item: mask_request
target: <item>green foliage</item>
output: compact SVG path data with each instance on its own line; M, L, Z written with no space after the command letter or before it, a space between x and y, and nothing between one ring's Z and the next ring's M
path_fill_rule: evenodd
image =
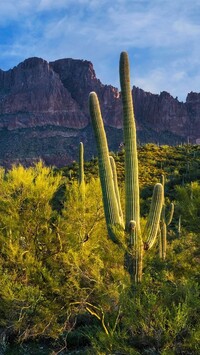
M88 314L86 305L96 303L107 311L110 307L109 303L115 302L118 298L120 284L127 279L123 267L123 255L121 251L111 248L108 240L103 216L102 199L100 185L98 180L93 180L86 186L85 193L86 197L84 212L80 198L78 183L75 182L66 186L66 203L61 214L52 208L52 200L57 190L64 182L60 175L54 175L52 169L45 167L40 163L33 168L25 169L21 166L15 167L7 173L1 172L0 198L1 204L0 227L0 241L1 245L0 262L0 325L4 332L4 336L8 341L16 338L19 342L34 338L46 338L57 339L61 337L61 343L66 341L68 335L75 327L79 314L84 313ZM119 263L113 262L113 256ZM85 224L83 227L83 212Z
M195 217L192 221L183 210L187 210L192 188L194 211L198 211L200 203L198 197L200 184L196 183L180 188L180 198L177 202L183 217L183 231L180 239L176 239L176 231L169 235L168 251L165 261L160 260L150 251L144 260L144 274L143 283L131 288L129 277L124 267L124 250L109 240L103 210L100 180L91 178L85 186L85 209L80 199L79 185L77 181L68 179L39 163L34 167L26 169L20 166L6 172L1 168L0 181L0 350L4 353L24 354L34 352L39 354L37 343L25 343L31 340L45 342L46 354L59 352L62 348L67 351L79 350L84 354L140 354L155 353L160 354L180 353L199 354L200 317L199 286L199 243L198 212L193 213ZM55 209L58 191L65 185L63 210Z
M52 230L51 219L53 222L53 217L54 213L50 203L61 182L61 175L54 176L52 170L43 166L42 163L39 163L33 168L26 169L21 166L15 167L7 173L1 174L0 191L0 227L1 233L0 238L2 245L1 251L9 254L13 261L20 259L22 260L23 256L28 253L30 247L34 252L38 256L48 252L48 248L45 241L49 240L54 241L56 237Z
M20 355L31 354L77 354L145 354L187 354L198 355L200 351L200 310L199 269L200 251L199 244L200 186L197 179L200 159L200 151L199 146L160 147L150 144L139 148L139 160L141 195L141 230L145 230L146 216L149 209L152 192L151 181L156 182L161 174L166 174L166 204L176 197L176 209L172 227L168 234L168 250L165 260L160 260L151 249L144 259L144 274L142 284L132 285L124 265L125 240L119 245L112 243L108 237L102 202L102 194L98 175L96 158L84 164L85 176L84 205L80 195L80 186L78 180L79 166L76 162L62 170L64 174L44 166L41 162L27 169L17 165L7 172L0 168L0 353ZM115 165L111 166L118 209L120 211L119 194L123 211L125 209L124 190L124 152L120 151L115 158L119 184L117 190ZM182 233L177 233L178 218L180 214L182 221ZM113 232L120 241L122 231L116 227ZM131 221L131 237L134 238L134 229L135 221Z
M189 230L194 232L198 232L199 231L200 219L200 185L197 181L195 182L190 182L192 183L185 186L177 186L176 190L177 194L177 198L178 202L177 207L178 208L181 215L182 222L185 227Z
M95 336L91 334L92 342L92 349L91 353L100 354L113 354L117 353L128 354L178 354L187 353L198 354L199 348L198 336L199 332L199 320L197 314L194 315L194 308L198 312L200 308L199 293L199 286L194 282L188 280L172 282L165 278L163 282L158 285L152 283L152 279L148 278L145 283L140 285L133 293L126 289L121 292L119 305L115 309L112 314L108 315L107 323L111 328L109 334L97 328Z
M186 155L186 146L167 146L167 149L164 149L164 146L158 146L154 144L146 144L137 147L138 151L139 173L140 194L150 197L152 194L151 185L160 180L160 175L165 174L165 195L172 199L175 198L174 189L174 185L182 185L188 182L198 180L200 177L199 160L200 162L200 147L197 145L193 145L189 146L190 154ZM113 155L116 165L119 186L121 187L124 183L124 149ZM98 169L97 158L92 158L91 160L84 163L85 177L85 181L89 182L91 178L98 178ZM74 181L78 178L78 165L75 161L73 164L61 169L64 176L71 177L70 179ZM189 162L190 168L190 174L187 173L187 161Z

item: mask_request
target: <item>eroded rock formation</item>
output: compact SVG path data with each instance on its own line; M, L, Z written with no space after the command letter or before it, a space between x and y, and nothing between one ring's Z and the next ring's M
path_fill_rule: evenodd
M40 58L29 58L12 69L5 71L0 70L0 165L8 166L20 162L27 165L41 157L48 164L62 166L77 158L78 144L81 139L85 144L86 158L90 158L95 152L95 147L88 109L88 96L91 91L95 91L99 97L106 128L109 133L110 150L116 150L123 139L122 128L122 111L120 94L117 88L110 85L103 85L96 76L92 63L88 61L68 59L61 59L50 63ZM157 142L167 144L176 144L189 138L192 143L200 142L200 94L191 92L188 95L185 103L179 102L177 98L173 98L169 93L163 92L157 95L146 92L133 86L134 105L139 138L140 142Z

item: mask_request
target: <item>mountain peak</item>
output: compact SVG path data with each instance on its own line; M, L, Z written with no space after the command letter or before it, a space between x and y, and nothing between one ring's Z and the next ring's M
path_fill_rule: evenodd
M106 129L110 136L108 139L111 150L116 150L123 140L122 127L122 110L121 97L118 89L110 85L104 85L96 76L93 65L90 61L70 58L64 58L49 62L41 58L33 57L27 59L12 69L6 72L0 70L0 165L9 166L15 162L29 163L41 157L46 163L61 166L77 158L77 151L80 140L85 144L86 159L95 153L94 137L91 128L88 104L88 96L91 91L95 91L98 96ZM164 91L159 94L152 94L134 86L133 93L134 109L140 142L158 142L166 144L173 144L184 141L189 137L191 142L197 142L200 138L200 94L192 92L188 94L186 103L179 102L177 98L173 98L168 92Z

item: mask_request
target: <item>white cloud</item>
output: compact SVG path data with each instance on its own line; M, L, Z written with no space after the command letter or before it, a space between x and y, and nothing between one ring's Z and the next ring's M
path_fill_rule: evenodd
M143 76L137 76L133 79L134 85L139 87L146 91L151 93L158 94L163 91L167 91L174 97L178 97L179 101L185 101L187 95L189 91L199 92L200 90L199 81L200 83L200 71L197 72L195 77L190 77L187 72L182 70L178 71L176 70L174 71L172 66L165 68L160 68L151 70Z
M200 27L199 23L200 11L200 4L199 0L190 1L186 0L136 0L118 0L114 1L104 0L34 0L34 5L32 0L7 0L0 5L1 16L0 23L0 30L4 31L7 24L15 26L16 32L10 36L4 32L8 42L0 45L2 62L5 57L8 65L9 57L13 57L11 63L16 57L16 63L30 56L38 56L48 60L52 60L65 57L71 57L91 60L100 79L105 83L118 84L118 59L120 51L127 50L134 59L134 64L137 84L148 91L157 92L164 90L171 92L174 96L184 97L185 93L191 90L200 91L199 79L200 75L199 67L200 49Z
M57 1L51 0L40 0L37 8L38 11L51 10L57 8L65 8L69 6L69 1L61 0L55 0Z

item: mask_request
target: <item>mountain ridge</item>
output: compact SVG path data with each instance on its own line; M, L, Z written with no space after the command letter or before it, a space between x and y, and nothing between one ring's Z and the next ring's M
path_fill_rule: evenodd
M62 166L67 164L76 159L78 155L78 144L80 140L85 144L86 160L95 154L95 148L88 107L88 96L91 91L95 91L99 98L106 130L110 132L108 139L111 150L116 150L123 140L122 125L122 113L121 96L119 90L111 85L105 85L97 78L93 65L90 61L68 58L60 59L50 62L38 57L33 57L25 60L7 71L0 70L0 165L8 167L15 163L21 163L27 166L32 162L41 158L47 164ZM188 141L195 143L200 143L200 93L189 92L185 102L181 102L165 91L158 94L153 94L133 86L134 108L139 139L141 143L152 142L163 144L177 144Z

